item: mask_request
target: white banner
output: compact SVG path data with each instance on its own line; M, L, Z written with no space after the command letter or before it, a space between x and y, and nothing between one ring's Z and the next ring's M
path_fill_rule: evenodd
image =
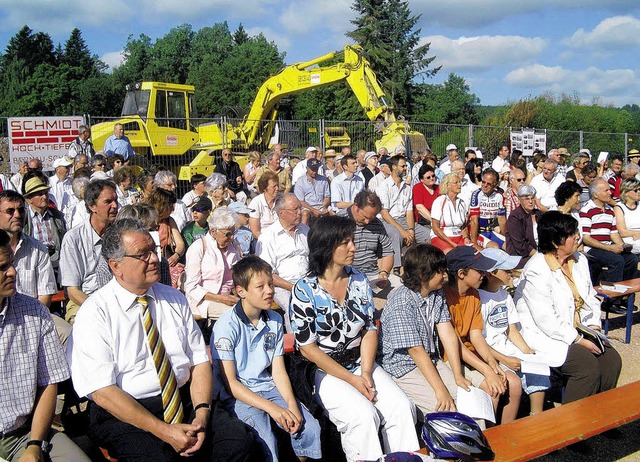
M53 163L55 159L68 155L70 143L74 141L77 136L79 126L85 124L82 116L63 116L61 117L17 117L8 119L9 143L9 153L11 173L17 172L20 162L29 160L33 158L39 158L42 162L44 170L53 170Z

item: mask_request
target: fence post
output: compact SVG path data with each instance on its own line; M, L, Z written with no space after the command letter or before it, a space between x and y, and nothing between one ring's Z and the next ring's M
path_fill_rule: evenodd
M222 148L226 147L227 130L226 129L226 116L221 116L219 120L221 134Z
M583 136L583 132L581 129L579 132L579 150L583 149L583 141L584 143Z
M319 119L318 123L319 133L320 146L323 152L324 152L326 147L325 132L324 128L325 124L325 119Z
M627 155L627 154L629 150L628 147L629 134L627 133L623 134L625 135L624 146L625 146L623 155L624 155L625 160Z
M468 146L473 147L475 146L474 139L474 126L473 124L469 124L469 127Z

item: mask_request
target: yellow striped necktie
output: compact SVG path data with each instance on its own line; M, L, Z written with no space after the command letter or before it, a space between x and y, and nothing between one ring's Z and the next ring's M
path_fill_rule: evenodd
M137 297L137 302L142 308L142 319L150 349L160 382L162 402L164 411L164 421L169 424L182 423L183 417L183 408L175 375L173 371L163 343L148 307L148 302L146 296Z

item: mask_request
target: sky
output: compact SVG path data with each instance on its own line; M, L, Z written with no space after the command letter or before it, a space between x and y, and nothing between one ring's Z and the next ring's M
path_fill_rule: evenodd
M464 78L483 105L504 104L550 92L557 96L564 94L579 98L582 103L620 106L640 103L640 0L410 0L409 5L413 15L421 15L419 23L421 43L431 43L430 56L436 56L434 65L443 67L435 78L425 79L425 83L442 83L452 72ZM3 52L9 39L26 24L33 30L49 33L56 44L65 42L74 26L79 28L90 50L111 66L117 66L122 60L121 52L130 35L146 34L154 40L163 36L172 28L185 23L191 24L194 30L226 20L233 31L240 23L251 36L261 33L285 52L287 64L308 60L338 49L351 42L344 33L354 28L350 21L355 18L351 0L192 0L188 1L158 0L151 2L140 0L1 0L0 5L0 48Z

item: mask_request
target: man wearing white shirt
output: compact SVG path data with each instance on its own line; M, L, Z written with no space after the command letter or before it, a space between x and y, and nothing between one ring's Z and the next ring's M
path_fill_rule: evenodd
M498 173L502 172L503 167L510 165L508 158L509 158L509 145L502 145L499 150L498 155L492 162L492 168Z
M535 176L531 181L530 185L536 189L536 202L537 208L544 212L555 209L557 205L555 198L555 192L559 185L565 182L565 177L556 171L558 167L558 163L552 159L547 159L544 164L542 174Z
M305 158L297 163L292 172L292 177L291 182L292 186L295 186L296 181L306 175L306 171L307 161L312 158L316 159L318 152L318 148L313 146L309 146L306 150L305 154Z
M394 268L398 268L401 264L401 252L402 244L409 246L415 242L422 243L429 242L430 230L422 225L415 224L415 219L413 211L412 194L411 186L407 184L404 178L407 167L406 159L402 156L395 156L390 159L391 175L375 191L380 198L382 205L380 216L394 246Z
M114 278L86 301L78 315L67 351L74 387L79 396L86 396L90 399L88 432L93 441L109 451L110 455L120 460L178 461L180 456L206 456L206 460L247 460L253 447L252 439L241 424L219 408L212 408L214 380L202 335L193 318L185 297L178 291L159 283L160 265L153 238L138 220L124 219L113 224L103 237L102 257L107 261Z
M54 174L49 179L50 188L50 193L59 211L64 213L67 206L68 205L65 200L66 195L72 194L72 190L71 185L72 181L69 175L70 167L73 163L72 159L63 157L55 160L53 164L54 170Z
M273 270L273 280L275 291L273 299L284 311L285 325L287 332L291 332L288 311L293 284L307 273L309 250L307 239L309 227L301 222L302 204L293 193L287 193L276 199L275 208L279 219L261 233L256 245L255 253L272 266Z
M337 214L343 216L347 215L346 209L351 206L356 195L360 190L364 189L364 181L361 176L356 174L358 166L356 158L352 155L346 155L341 160L341 164L343 169L342 173L335 177L331 184L331 202Z
M449 144L446 148L447 158L440 164L439 168L445 175L451 173L451 163L459 159L459 152L457 146L454 144Z

